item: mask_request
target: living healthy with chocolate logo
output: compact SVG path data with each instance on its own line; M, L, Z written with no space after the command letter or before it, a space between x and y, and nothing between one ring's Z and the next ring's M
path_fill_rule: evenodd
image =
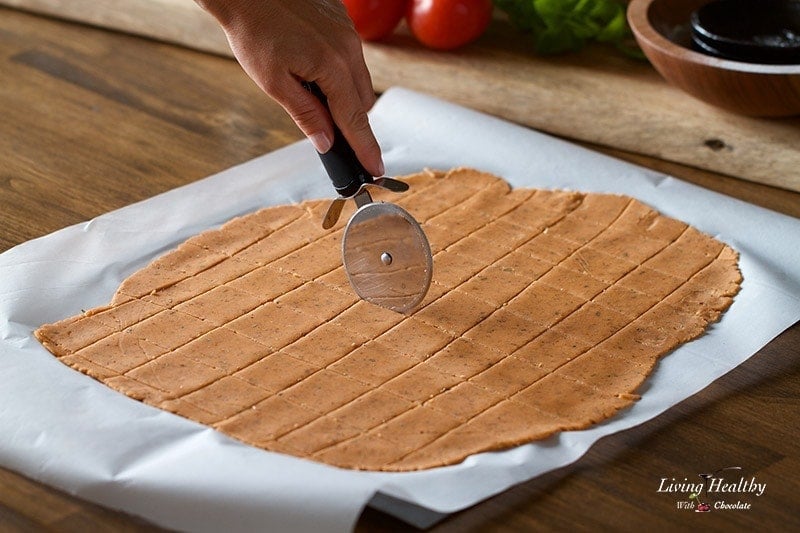
M766 491L768 483L760 481L756 476L747 476L741 475L742 468L737 466L731 466L718 469L710 473L699 473L695 479L685 477L681 479L662 477L659 481L657 492L662 493L673 494L681 498L675 501L677 509L690 510L701 513L717 510L742 510L747 511L752 508L753 498L761 497Z

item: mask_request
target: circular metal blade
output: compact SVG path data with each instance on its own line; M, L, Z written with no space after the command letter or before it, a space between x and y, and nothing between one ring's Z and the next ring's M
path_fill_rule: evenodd
M410 214L395 204L378 202L367 204L358 209L347 224L342 242L343 262L350 282L357 294L365 300L392 310L405 313L417 306L424 298L430 285L432 273L432 256L427 238L419 225Z

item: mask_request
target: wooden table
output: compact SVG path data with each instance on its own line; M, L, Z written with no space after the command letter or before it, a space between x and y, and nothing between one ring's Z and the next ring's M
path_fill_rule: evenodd
M233 61L151 41L0 8L0 252L15 245L203 177L300 139L300 133L279 107L261 94ZM742 365L707 388L644 425L603 439L575 464L520 485L452 517L433 528L438 531L592 528L737 528L800 530L800 445L795 434L800 422L800 323L795 325ZM0 468L0 530L36 530L47 527L59 530L112 529L139 531L157 529L141 520L88 503ZM702 515L676 509L676 496L657 492L661 478L694 479L698 473L730 465L742 466L744 475L767 483L767 489L749 511L714 512ZM800 195L611 149L601 151L800 218ZM401 530L408 526L369 508L358 522L359 531Z

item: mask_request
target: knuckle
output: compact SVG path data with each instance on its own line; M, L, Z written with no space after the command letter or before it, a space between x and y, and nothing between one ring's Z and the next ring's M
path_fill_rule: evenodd
M337 73L342 73L351 71L351 64L347 57L341 54L337 53L331 55L328 59L326 63L326 67L329 71Z
M363 53L363 45L361 40L355 32L349 38L344 40L344 50L349 54L353 56L361 56Z
M274 98L279 99L282 95L283 92L282 83L277 80L276 77L267 75L262 78L261 83L262 89L269 95Z
M284 98L287 90L287 79L275 68L271 61L265 61L262 66L258 71L260 79L258 81L262 90L275 99L279 99Z
M367 113L362 109L354 109L347 115L346 119L352 129L358 133L362 133L371 130Z
M288 109L289 114L293 121L298 124L301 128L310 130L318 126L320 121L314 108L301 106L295 106Z

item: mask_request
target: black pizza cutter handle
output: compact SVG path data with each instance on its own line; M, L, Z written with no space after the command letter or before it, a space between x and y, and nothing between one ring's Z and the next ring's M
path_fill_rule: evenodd
M348 198L354 196L361 188L363 184L373 184L373 176L365 169L356 156L352 148L334 122L333 129L334 137L331 149L325 153L318 153L322 163L332 182L335 189L341 197ZM330 111L326 97L316 83L303 81L302 86L310 92Z

